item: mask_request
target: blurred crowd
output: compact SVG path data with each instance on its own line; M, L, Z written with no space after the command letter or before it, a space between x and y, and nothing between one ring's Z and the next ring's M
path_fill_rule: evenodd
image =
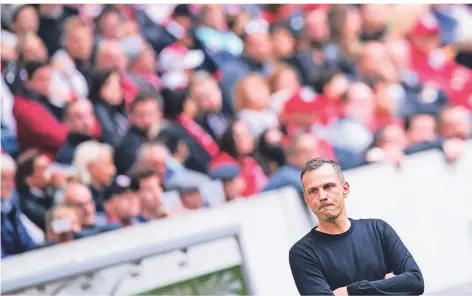
M320 156L336 159L345 170L379 162L401 167L405 155L429 149L442 150L447 161L454 162L460 157L466 140L472 137L472 9L471 5L379 4L350 5L314 4L173 5L15 4L2 6L1 63L2 78L1 95L1 205L2 257L8 256L157 219L161 219L256 196L260 192L291 186L303 193L299 179L301 168L308 159ZM201 185L219 181L223 190L202 194ZM168 192L177 192L178 206L167 207L165 199ZM212 202L216 194L222 194L221 203Z

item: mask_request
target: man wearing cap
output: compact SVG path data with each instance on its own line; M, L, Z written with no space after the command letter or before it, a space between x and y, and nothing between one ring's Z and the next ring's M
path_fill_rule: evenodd
M120 224L123 226L128 226L148 221L140 215L140 202L136 193L139 189L139 184L132 181L127 175L118 175L112 182L110 186L106 190L104 195L105 201L105 208L109 222L115 222Z
M232 157L225 153L222 153L219 157L215 158L215 159L210 165L209 174L212 179L221 180L223 187L226 201L231 202L239 199L243 199L242 194L245 188L244 179L240 177L240 168L237 162Z
M202 196L200 189L201 182L199 182L199 179L189 179L183 175L179 175L172 179L167 186L168 191L175 191L179 194L182 207L182 211L192 211L204 208L209 208L210 204Z

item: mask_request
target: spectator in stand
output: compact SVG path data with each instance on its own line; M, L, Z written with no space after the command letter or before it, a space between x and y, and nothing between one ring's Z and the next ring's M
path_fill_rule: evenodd
M280 60L288 60L295 55L296 51L296 40L290 29L283 25L272 25L270 28L271 35L274 52L274 55Z
M166 118L170 120L169 124L158 136L166 142L171 142L175 144L182 140L184 141L189 151L189 155L184 164L186 168L199 172L206 173L209 161L219 153L219 149L217 144L213 139L195 120L197 112L195 100L190 95L188 88L184 88L173 91L165 89L163 93L164 97L164 113Z
M162 87L162 83L161 80L157 74L157 59L156 54L151 46L147 43L143 43L138 54L134 58L130 60L130 70L129 75L132 80L137 84L140 90L148 92L156 97L161 97L160 91Z
M87 141L82 143L76 148L74 156L73 165L77 173L77 177L78 181L88 186L91 191L97 214L105 212L103 195L105 189L111 182L116 172L115 166L113 162L113 149L111 146L94 141Z
M125 105L129 106L136 97L140 90L126 73L128 66L128 59L121 44L117 41L108 40L104 40L97 45L97 50L95 56L95 69L100 72L107 71L118 71L120 74L120 82L123 94Z
M25 151L30 148L38 148L46 153L52 158L64 144L66 140L68 131L66 126L62 122L62 109L55 106L49 100L52 71L51 65L41 62L31 62L26 65L27 77L25 85L27 93L23 96L16 96L13 111L17 124L18 140L21 150Z
M175 214L181 214L190 211L194 211L205 208L211 207L207 200L204 199L200 190L199 185L196 181L185 183L181 183L182 179L180 178L176 179L169 183L168 189L177 192L180 198L181 208L176 209Z
M330 30L328 19L328 11L321 7L306 11L305 17L306 45L307 48L301 47L297 54L286 61L301 73L303 85L311 85L316 80L318 75L323 72L322 68L338 68L347 73L353 73L353 67L349 61L335 43L330 38L334 31Z
M390 8L388 4L382 4L376 3L374 4L362 4L360 7L360 15L362 19L362 31L360 37L362 41L366 41L377 40L377 41L384 40L387 36L388 32L387 23L390 18Z
M38 34L48 47L48 52L49 56L53 56L62 46L61 41L61 37L63 34L65 23L68 18L77 14L78 14L78 11L66 5L62 4L38 4L39 22L39 27Z
M132 103L131 103L128 116L130 127L120 142L115 149L114 161L118 173L121 174L127 173L131 168L136 159L139 148L145 141L150 141L156 137L162 128L162 117L161 108L159 104L158 99L150 94L144 93L140 93Z
M418 113L410 116L405 119L405 125L406 135L410 144L411 145L424 144L431 143L437 140L438 136L438 130L436 118L434 114L424 113Z
M210 135L215 139L219 139L226 129L230 119L222 113L222 92L216 80L209 74L203 71L200 71L193 74L190 80L190 95L195 102L198 112L196 119L196 122Z
M120 24L122 21L120 13L113 5L106 5L96 19L97 32L98 36L97 37L98 43L102 40L118 40L120 37Z
M259 138L258 143L257 151L259 155L259 162L264 169L267 176L270 176L274 173L281 167L286 164L286 155L285 151L283 147L283 134L279 129L275 128L271 128L264 131Z
M140 200L140 213L145 219L149 220L160 219L168 217L169 215L164 208L162 201L162 197L163 191L160 180L158 176L153 170L144 169L134 171L131 175L133 180L139 184L139 190L137 194Z
M257 72L267 77L272 72L273 54L272 44L268 30L268 24L264 20L259 19L252 20L246 24L243 38L244 44L244 53L239 57L228 61L223 64L221 68L222 78L222 86L224 102L223 104L224 112L230 114L235 114L233 94L234 94L234 89L239 81L251 72Z
M366 161L370 163L377 162L385 162L397 167L401 166L403 162L405 153L404 152L408 145L408 141L404 130L400 125L391 124L379 130L375 135L373 143L373 148L366 152Z
M148 220L141 215L140 214L140 200L136 193L139 191L139 184L137 184L135 180L131 180L128 176L122 175L117 175L105 192L104 196L105 198L105 207L109 222L117 223L123 226L129 226L134 224L146 222Z
M328 22L330 29L332 42L339 50L339 60L338 65L345 74L355 77L356 75L355 64L355 60L362 51L362 44L360 39L360 35L362 30L362 20L360 16L359 11L354 5L334 5L328 14Z
M222 5L216 4L205 5L201 8L200 15L201 25L195 30L196 37L200 39L208 50L211 52L217 64L221 65L229 58L239 56L243 50L243 43L236 34L228 30Z
M275 112L269 108L270 89L268 84L264 77L258 74L250 74L239 81L235 89L234 97L235 101L235 109L238 113L237 117L248 124L254 137L258 138L263 131L268 128L274 128L279 125L277 116Z
M94 203L90 189L86 186L79 183L73 182L68 184L64 191L64 205L74 210L80 224L82 228L80 232L75 235L77 237L85 237L117 229L120 227L118 224L108 223L106 215L102 212L97 214L95 203Z
M226 153L222 153L210 163L209 174L213 179L220 180L222 183L225 196L225 202L231 202L243 199L242 194L245 188L244 180L241 176L241 171L239 166L235 159L230 156Z
M329 130L328 138L334 147L350 151L356 155L362 154L372 141L373 136L371 131L375 130L374 121L374 98L372 90L365 83L357 82L351 85L343 99L344 103L343 109L343 117L328 126Z
M29 251L36 248L36 244L28 232L21 218L21 209L17 199L18 199L15 189L15 181L16 165L13 159L9 156L5 154L1 154L1 161L2 165L1 170L1 247L2 258L13 255Z
M287 164L284 165L279 169L270 177L268 182L263 191L275 190L287 186L293 186L303 196L303 189L300 180L300 176L301 170L307 161L321 155L321 152L318 140L311 134L301 134L294 137L291 142L287 154Z
M242 194L244 197L248 197L260 191L267 183L267 178L263 170L251 155L254 153L255 146L254 139L247 124L241 120L236 120L230 124L220 140L221 152L225 152L235 159L239 165L241 170L241 175L245 182L245 189Z
M32 4L13 4L10 13L9 12L10 17L8 22L12 31L18 36L31 32L36 33L39 27L39 20L37 11Z
M50 60L56 70L63 74L76 97L81 98L85 98L89 96L88 81L87 81L90 77L91 63L90 59L92 54L93 44L93 34L91 26L80 17L78 16L71 16L65 22L64 26L63 41L64 39L63 49L57 50Z
M161 183L161 184L165 185L172 175L173 172L167 168L170 155L168 148L164 144L160 143L144 143L139 149L135 165L133 170L144 170L149 169L153 171L158 177Z
M64 186L66 182L65 177L58 172L52 172L50 166L50 161L47 156L41 153L37 150L29 150L18 157L18 169L15 178L16 187L19 195L20 205L24 213L30 220L44 231L46 230L45 219L45 213L54 205L54 193L56 189Z
M46 235L47 241L46 246L66 243L72 241L78 233L80 233L82 229L78 218L74 210L65 206L56 206L48 211L45 219L46 227Z
M92 101L96 116L102 128L101 139L103 142L113 146L118 144L128 129L128 122L124 99L121 86L120 85L120 77L118 71L107 71L103 72L98 72L93 75L93 79L90 85L90 100Z
M447 138L456 138L460 139L464 141L472 137L472 123L471 114L468 110L461 106L445 106L441 111L439 117L439 130L440 136Z
M274 111L280 116L287 101L293 97L301 88L300 76L297 70L293 67L287 64L279 63L274 68L271 74L267 80L270 88L271 94L269 101L270 108Z
M68 134L65 145L59 150L55 158L56 162L69 165L72 163L76 148L83 142L91 140L98 135L100 131L95 118L92 105L89 100L81 100L69 103L66 109L65 122L68 129Z

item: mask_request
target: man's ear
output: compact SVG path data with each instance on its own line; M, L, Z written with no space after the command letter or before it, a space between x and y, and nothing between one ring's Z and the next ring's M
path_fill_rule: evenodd
M350 191L350 186L348 182L347 181L343 183L343 194L344 198L348 198L347 197Z

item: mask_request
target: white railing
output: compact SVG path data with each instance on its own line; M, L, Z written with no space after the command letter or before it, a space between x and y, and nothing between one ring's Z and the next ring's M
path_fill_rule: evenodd
M267 295L297 295L288 264L288 251L292 244L304 235L315 224L302 200L292 188L285 189L265 193L254 199L235 203L162 221L156 221L72 242L68 244L31 252L2 260L2 293L29 294L108 294L132 295L233 266L242 265L246 277L244 280L250 294ZM371 165L347 172L346 177L351 184L351 193L347 200L348 216L355 218L382 218L393 226L412 253L423 272L426 286L426 294L451 291L466 294L464 288L472 285L472 143L469 143L465 154L456 164L448 165L439 151L431 151L409 156L400 170L384 165Z

